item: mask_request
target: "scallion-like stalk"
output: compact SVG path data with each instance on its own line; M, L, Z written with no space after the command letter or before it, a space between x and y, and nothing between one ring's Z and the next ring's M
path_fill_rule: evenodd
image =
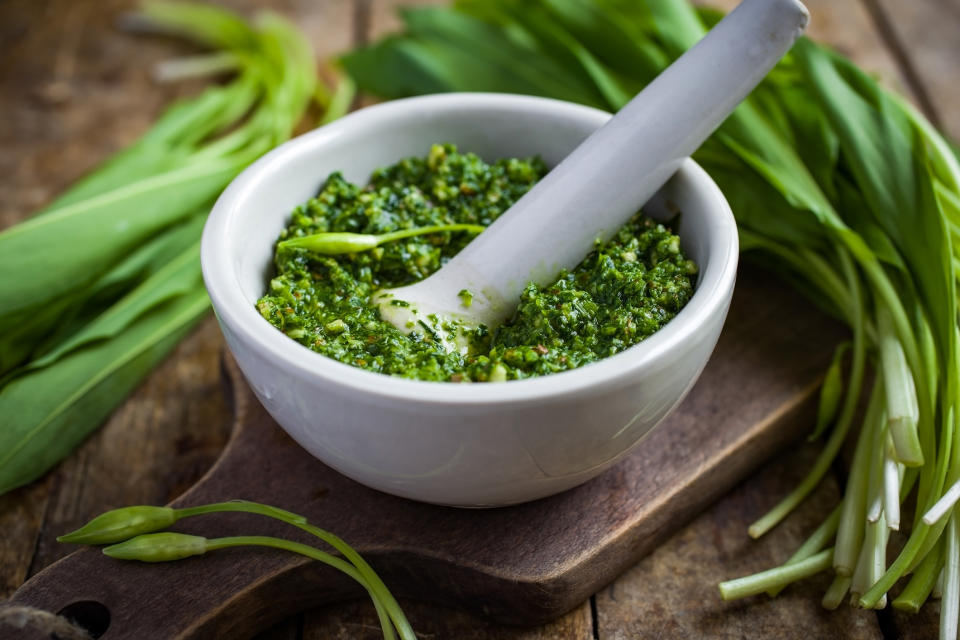
M381 234L369 234L342 232L326 232L286 239L278 243L278 249L292 249L299 248L315 254L333 256L367 251L383 244L417 236L444 233L463 232L479 234L486 228L482 225L466 224L447 224L405 229Z

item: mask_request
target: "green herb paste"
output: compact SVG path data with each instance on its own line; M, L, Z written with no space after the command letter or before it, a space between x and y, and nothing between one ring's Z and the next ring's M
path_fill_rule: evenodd
M575 368L619 352L646 338L670 320L691 298L697 266L680 251L679 238L666 227L638 214L573 270L561 272L550 286L527 285L514 316L492 331L483 326L470 331L471 354L447 353L426 330L407 335L381 319L370 298L378 289L408 285L433 273L474 237L466 232L447 232L416 236L387 243L367 251L335 256L316 255L301 247L278 246L275 258L277 274L256 306L263 317L290 337L313 350L347 364L385 374L432 381L497 381L543 375ZM434 145L426 158L410 158L374 172L366 188L349 183L338 173L331 174L313 199L294 211L289 225L281 234L279 241L325 232L380 234L411 228L463 223L489 225L547 172L540 158L506 159L488 165L473 153L460 154L453 145ZM473 293L461 291L461 304L469 306Z

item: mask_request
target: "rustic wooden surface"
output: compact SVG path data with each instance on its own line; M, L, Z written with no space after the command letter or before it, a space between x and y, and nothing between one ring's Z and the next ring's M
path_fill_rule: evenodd
M401 602L423 638L555 638L718 637L731 638L882 637L935 638L938 605L928 605L917 617L867 612L824 614L816 605L820 582L786 590L776 601L759 598L726 606L715 597L714 581L752 571L783 560L826 512L839 489L833 477L824 482L815 497L765 540L752 543L744 534L747 524L773 504L810 461L811 449L801 446L773 461L582 606L551 624L532 629L505 628L456 611L413 601ZM116 31L115 19L134 0L7 0L0 5L0 226L4 227L26 216L103 158L139 136L170 98L190 88L157 87L150 81L150 65L181 50L163 40L129 36ZM229 434L230 414L219 391L218 357L223 343L213 320L207 319L82 448L41 481L0 498L0 596L10 595L25 579L70 551L52 539L104 510L123 504L168 502L189 487L217 457ZM956 69L960 51L960 0L806 0L814 16L809 34L831 44L908 95L955 139L960 138L960 110ZM395 26L391 8L403 2L391 0L231 0L228 4L246 12L268 4L306 29L319 55L331 54ZM373 638L379 633L371 606L361 600L305 612L262 634L262 639ZM713 2L729 8L736 0Z
M194 506L238 497L290 509L333 529L368 559L396 595L453 606L501 623L531 626L553 620L575 608L659 545L667 536L749 474L763 460L808 430L815 411L816 383L846 331L776 279L755 269L742 269L724 332L698 383L685 400L631 455L593 480L567 492L525 504L493 510L452 509L413 502L369 489L329 469L289 439L258 403L230 357L225 362L236 422L230 441L214 468L173 505ZM269 551L238 553L222 553L164 568L136 563L118 563L94 549L84 549L35 576L15 593L11 602L56 612L80 602L95 602L110 612L111 625L103 640L151 635L187 640L215 637L241 638L302 609L357 596L360 587L335 571L293 555ZM238 532L288 537L294 534L287 525L240 514L197 519L178 525L178 530L213 538ZM854 623L855 615L846 609L811 619L807 627L827 634Z

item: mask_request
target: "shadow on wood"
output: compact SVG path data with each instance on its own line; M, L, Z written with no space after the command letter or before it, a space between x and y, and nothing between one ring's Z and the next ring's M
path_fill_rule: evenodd
M621 573L767 458L812 425L816 384L844 331L775 279L747 270L741 277L725 329L711 361L688 398L623 461L594 480L562 494L523 505L491 510L464 510L417 503L373 491L334 472L301 449L270 418L252 395L232 361L225 360L226 379L231 382L236 422L233 437L215 466L173 505L182 506L239 498L264 502L300 513L339 535L365 555L395 594L460 607L507 624L536 625L569 611ZM101 603L109 613L109 626L102 637L245 638L291 614L322 603L363 596L363 589L333 569L283 552L260 549L229 550L170 564L123 563L106 557L95 549L84 549L43 570L19 589L11 601L57 612L76 602ZM212 537L241 534L275 535L314 543L297 529L248 514L219 514L178 523L177 530Z

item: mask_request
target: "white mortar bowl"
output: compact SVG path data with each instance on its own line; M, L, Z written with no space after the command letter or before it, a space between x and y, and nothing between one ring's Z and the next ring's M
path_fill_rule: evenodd
M732 214L720 190L700 167L690 159L645 207L646 214L663 219L682 211L679 233L683 250L701 267L695 292L686 307L656 334L617 355L571 371L533 379L481 384L438 383L400 379L355 368L311 351L273 328L254 308L271 278L274 243L294 208L312 198L329 173L340 169L348 180L365 184L372 170L410 156L424 156L433 142L451 142L488 160L538 154L552 167L611 116L603 111L554 100L510 95L454 93L394 101L366 108L280 146L249 167L222 194L209 217L202 240L203 276L227 343L258 398L274 418L298 443L326 464L364 484L389 493L428 502L462 506L496 506L532 500L568 489L597 475L621 459L680 402L700 374L718 339L732 295L738 258L737 232Z

